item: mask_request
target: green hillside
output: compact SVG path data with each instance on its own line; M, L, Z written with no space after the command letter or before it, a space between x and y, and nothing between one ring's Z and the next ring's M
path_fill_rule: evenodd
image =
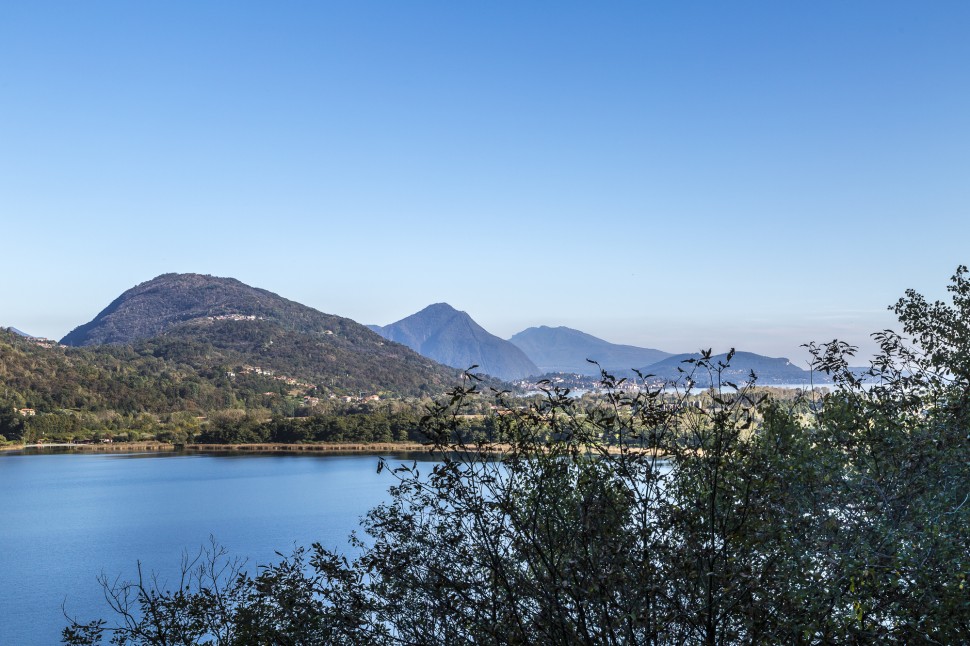
M183 425L197 423L197 419L229 411L275 418L318 413L334 403L378 395L381 399L435 396L457 383L460 374L383 337L349 319L324 313L232 279L192 274L165 274L125 292L92 321L75 329L62 340L63 345L25 337L9 330L0 330L0 434L18 437L24 428L33 428L35 437L88 429L157 429L158 424Z

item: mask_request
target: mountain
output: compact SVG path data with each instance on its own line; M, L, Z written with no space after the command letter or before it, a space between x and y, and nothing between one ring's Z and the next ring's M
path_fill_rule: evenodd
M373 326L372 328L387 339L403 344L425 356L446 365L462 369L477 365L477 370L501 379L512 380L538 374L539 370L523 351L511 343L491 334L475 322L467 313L456 310L446 303L438 303L427 307L419 312L386 326Z
M773 358L753 353L737 351L722 375L721 379L738 384L748 381L751 371L755 373L758 385L787 384L810 384L813 379L812 372L797 366L785 358ZM691 373L694 366L684 361L691 359L701 359L700 353L674 355L640 369L644 375L653 374L654 378L670 381L676 381ZM697 370L693 372L694 383L705 388L711 384L711 377L705 371ZM711 356L711 363L716 366L718 362L727 363L727 353ZM826 383L829 381L822 375L815 374L814 383Z
M577 330L565 327L540 326L529 328L511 337L510 341L524 352L539 368L542 373L558 372L591 375L599 375L599 369L586 360L591 359L599 362L600 366L608 371L628 370L638 366L654 363L672 355L664 351L627 345L614 344Z
M162 275L127 290L110 304L91 321L74 329L61 340L62 344L72 346L127 343L156 336L181 323L204 320L223 321L251 317L255 320L271 320L288 329L307 332L333 328L352 321L320 312L267 291L249 286L235 279L196 274L179 274L171 273Z
M36 338L32 335L28 334L16 328L12 327L8 327L7 330L22 337L31 338Z
M60 343L70 346L131 345L136 352L186 364L195 370L210 371L222 368L258 368L326 387L338 393L387 390L403 394L440 392L456 382L456 373L400 345L388 343L382 337L350 319L323 313L265 290L254 288L234 279L195 274L165 274L127 290L92 320L67 334Z

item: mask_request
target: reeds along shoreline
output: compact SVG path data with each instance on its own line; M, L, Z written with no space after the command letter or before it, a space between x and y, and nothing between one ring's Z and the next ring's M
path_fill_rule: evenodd
M242 444L203 444L193 443L180 446L178 450L205 452L261 452L274 453L278 452L333 453L347 452L370 453L376 452L427 451L430 447L424 444L409 442L383 442L381 443L330 443L308 444L262 443Z
M20 451L26 448L37 449L64 449L80 452L115 453L126 452L173 452L177 451L196 452L309 453L371 453L376 452L427 451L430 446L413 442L355 443L284 444L280 443L226 444L202 444L198 443L178 444L159 442L119 442L118 443L88 444L9 445L0 447L0 451Z

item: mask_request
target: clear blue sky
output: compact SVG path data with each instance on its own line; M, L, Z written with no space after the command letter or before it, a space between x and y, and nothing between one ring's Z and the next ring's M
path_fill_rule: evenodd
M970 7L968 2L265 2L40 2L0 3L0 220L3 256L0 323L56 339L91 318L125 289L170 270L230 276L320 309L367 323L390 323L435 302L448 301L503 338L537 324L568 325L612 341L679 351L731 347L801 359L800 343L840 337L867 347L867 333L895 323L885 308L910 287L938 298L957 264L970 262Z

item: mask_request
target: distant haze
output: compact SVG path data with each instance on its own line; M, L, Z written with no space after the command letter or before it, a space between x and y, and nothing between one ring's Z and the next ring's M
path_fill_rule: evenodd
M594 376L599 374L601 369L609 371L626 370L647 366L668 357L670 353L655 349L613 344L578 330L562 327L539 326L524 330L511 337L510 341L525 352L536 364L541 372L570 372ZM597 365L590 362L596 361Z

